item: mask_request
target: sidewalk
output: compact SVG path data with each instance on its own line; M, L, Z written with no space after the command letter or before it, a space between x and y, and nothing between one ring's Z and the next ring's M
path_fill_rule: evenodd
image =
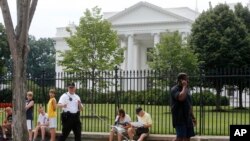
M88 141L108 141L109 135L109 133L105 132L82 132L82 139ZM192 141L229 141L229 136L194 136L196 137L192 138ZM166 135L154 134L150 134L150 135L147 139L147 141L172 141L175 137L175 135ZM71 133L67 141L74 141L74 136L71 131ZM61 132L57 132L57 136L59 136Z

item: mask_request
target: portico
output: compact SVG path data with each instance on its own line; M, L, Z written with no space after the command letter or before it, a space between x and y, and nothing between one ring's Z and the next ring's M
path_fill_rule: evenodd
M121 65L121 69L126 70L140 70L147 69L147 51L149 48L153 48L160 40L160 32L156 33L148 33L134 34L136 33L126 34L120 35L121 47L124 48L125 48L124 55L125 60L124 61Z
M191 30L191 26L194 21L199 14L199 13L191 9L186 7L174 8L163 8L152 4L147 2L140 2L124 10L116 12L104 12L102 17L112 23L112 27L117 33L119 37L120 43L120 47L125 48L124 55L124 62L120 65L120 69L125 70L142 70L149 69L147 62L147 52L152 48L156 46L156 44L160 42L161 35L167 32L179 31L184 38L189 34ZM57 51L62 51L68 49L68 46L65 41L64 38L69 36L69 34L66 30L66 27L61 27L57 29L56 37L54 38L56 42L56 46L55 47ZM56 71L59 72L63 71L61 66L56 63ZM74 31L75 25L71 23L68 27ZM57 53L56 60L61 60Z

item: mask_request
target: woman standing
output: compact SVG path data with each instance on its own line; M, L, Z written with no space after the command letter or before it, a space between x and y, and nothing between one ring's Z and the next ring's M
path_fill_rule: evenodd
M56 108L57 102L55 98L56 92L54 89L50 89L49 93L50 99L48 103L47 108L48 114L49 126L51 137L50 141L55 141L56 135L57 119L56 120L57 115Z

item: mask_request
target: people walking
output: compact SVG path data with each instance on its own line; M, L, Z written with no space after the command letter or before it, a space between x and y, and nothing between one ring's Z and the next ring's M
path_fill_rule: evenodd
M173 127L175 128L176 132L176 137L175 141L190 141L190 138L194 136L195 136L194 130L194 126L196 123L192 108L192 102L189 87L189 82L188 75L185 73L179 73L177 77L177 84L173 87L171 89L171 107L172 117Z

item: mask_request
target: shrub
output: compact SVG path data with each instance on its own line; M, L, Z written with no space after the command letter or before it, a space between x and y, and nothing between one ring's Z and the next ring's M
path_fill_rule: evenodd
M206 106L215 106L216 104L216 95L209 91L204 91L202 94L203 98L203 102L202 104ZM192 101L194 106L196 106L200 105L201 97L200 98L201 94L202 93L193 93L192 96ZM225 96L221 96L221 104L222 106L226 106L229 105L229 99Z
M149 90L137 91L128 91L120 93L120 95L121 103L126 104L146 104L163 105L169 105L170 97L169 98L169 94L168 90L167 92L160 89L147 89Z
M12 90L10 89L4 89L0 91L0 102L3 103L11 103L12 101Z

